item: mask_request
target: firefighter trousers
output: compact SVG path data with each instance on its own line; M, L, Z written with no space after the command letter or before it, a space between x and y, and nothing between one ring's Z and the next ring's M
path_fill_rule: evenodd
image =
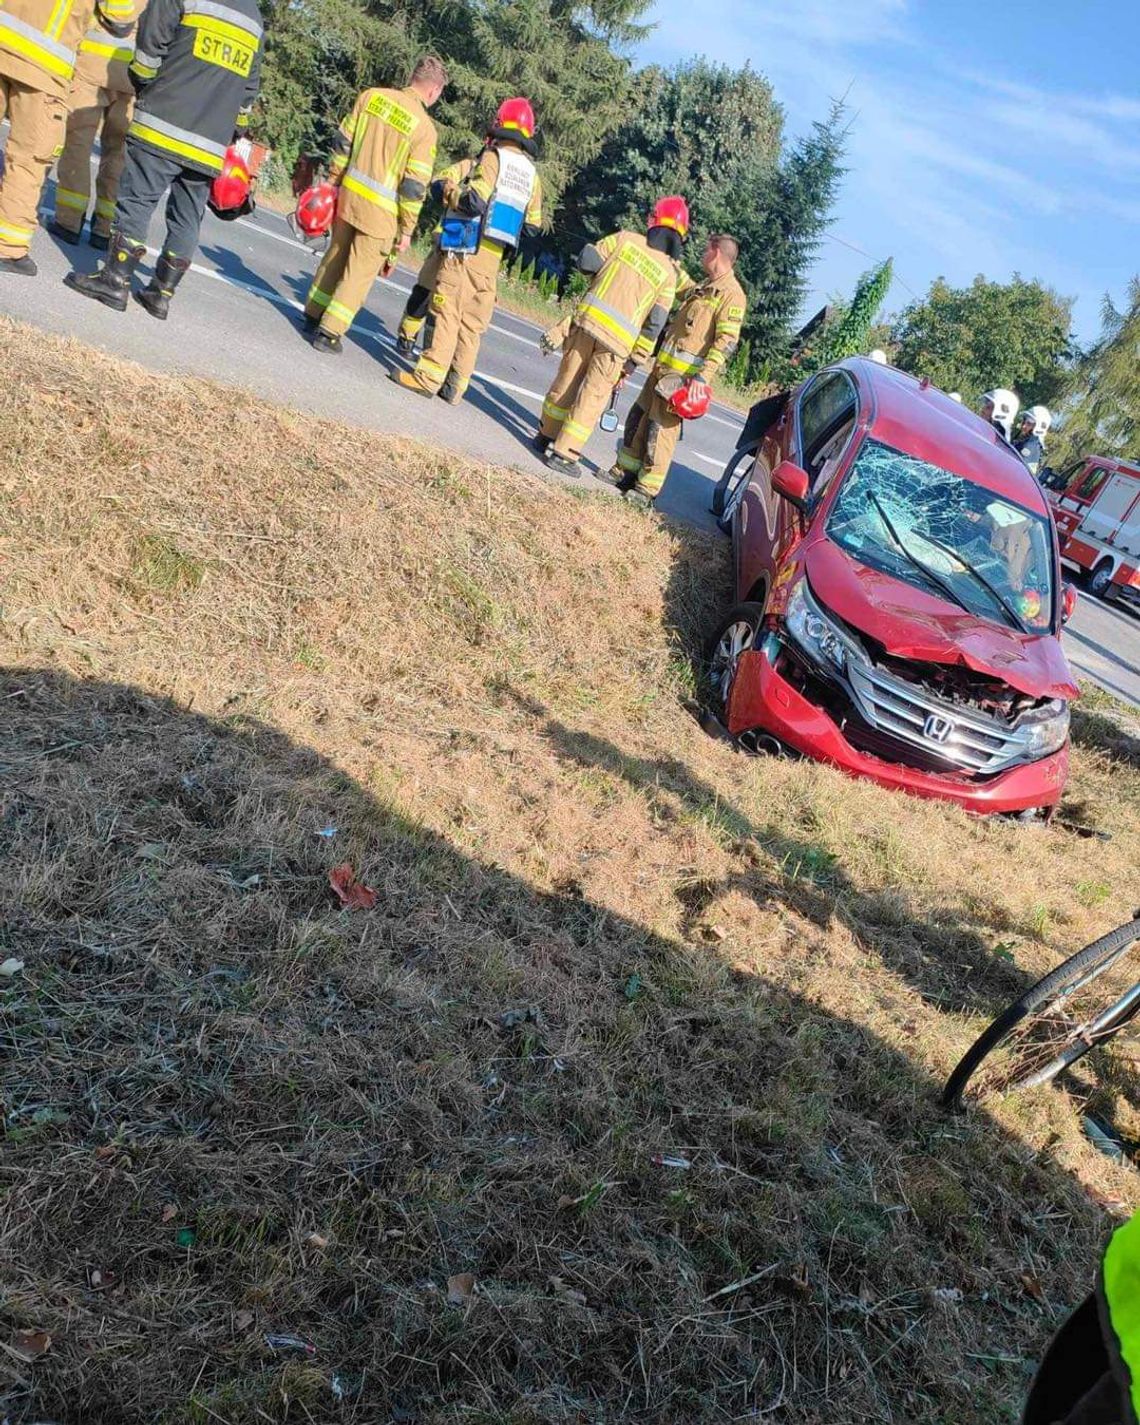
M425 343L430 345L434 331L434 318L431 312L431 297L438 274L442 256L437 244L433 244L432 250L422 265L414 286L407 300L398 331L399 336L403 341L414 342L427 321L429 329L425 333Z
M93 233L108 236L111 229L120 179L126 159L125 140L133 109L133 95L103 88L78 79L73 84L70 101L73 106L67 120L63 150L58 160L54 218L58 226L77 233L82 229L90 201L91 187L91 158L96 138L100 144L100 160L95 181L96 201L91 225Z
M627 419L617 463L624 475L637 475L636 489L650 498L656 498L664 485L682 430L683 421L669 407L666 401L657 391L657 379L655 374L644 386Z
M338 217L334 222L328 246L316 273L306 301L305 315L318 323L322 331L331 336L343 335L350 327L381 269L388 260L396 238L395 221L390 232L385 238L367 234Z
M169 256L190 261L196 252L201 223L212 182L212 176L184 166L175 159L160 154L128 137L125 146L125 161L119 186L113 226L122 237L134 243L146 244L150 219L163 195L169 190L165 211L166 231L164 250Z
M570 460L577 459L609 401L622 372L625 359L607 348L579 327L572 327L563 347L561 363L543 404L540 433L551 440L554 453Z
M497 282L498 258L491 269L479 260L482 254L475 254L468 258L448 256L441 263L431 300L434 329L429 345L421 355L415 369L415 378L424 390L434 393L447 381L449 388L461 396L466 391L475 368L480 343L494 313Z
M44 180L62 141L66 112L66 101L0 74L0 122L6 116L10 123L3 177L0 181L0 259L16 259L27 255L38 222L37 209Z

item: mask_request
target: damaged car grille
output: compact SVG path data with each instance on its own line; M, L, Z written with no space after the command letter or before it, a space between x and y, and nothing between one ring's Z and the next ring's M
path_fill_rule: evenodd
M1003 720L962 704L938 698L922 687L897 677L878 666L853 662L848 667L849 689L861 717L877 732L916 749L924 763L978 775L994 775L1027 758L1027 744L1023 734Z

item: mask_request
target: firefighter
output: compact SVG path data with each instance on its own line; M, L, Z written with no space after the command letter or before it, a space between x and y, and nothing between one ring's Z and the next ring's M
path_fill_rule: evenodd
M623 442L615 467L599 478L631 496L632 503L651 504L662 490L682 427L682 421L670 401L687 382L710 382L724 367L739 343L747 300L733 269L739 254L738 240L727 234L713 234L708 240L701 260L705 281L687 286L677 312L669 324L652 371L627 419Z
M647 236L622 230L582 249L577 267L593 280L570 319L544 334L540 344L546 354L562 349L562 361L544 400L540 428L535 443L551 469L576 479L581 475L580 454L620 379L650 359L658 336L664 330L680 278L680 261L689 226L689 213L684 197L672 196L658 200L649 219Z
M1115 1230L1103 1255L1094 1290L1069 1317L1053 1338L1035 1375L1022 1416L1022 1425L1137 1425L1140 1420L1140 1214Z
M38 267L28 251L37 225L37 208L44 179L62 144L69 93L76 66L78 45L96 15L109 33L129 34L134 15L134 0L75 0L70 4L47 0L4 0L0 7L0 121L7 116L10 127L0 185L0 272L34 277Z
M96 138L101 149L95 184L96 200L89 228L89 243L100 251L108 249L119 181L125 161L125 140L133 110L134 90L126 69L134 56L133 21L126 33L110 32L101 21L92 26L79 45L77 68L72 82L63 150L58 160L53 218L48 223L49 232L71 245L80 241L91 198L91 158ZM142 13L147 0L138 0L136 18Z
M408 248L431 180L436 150L436 129L427 112L438 100L447 82L447 72L438 57L428 55L418 60L406 89L372 88L363 92L340 127L335 141L329 181L339 186L338 209L329 244L308 294L304 317L315 330L313 349L326 354L340 354L343 334L348 330L381 269Z
M458 192L453 209L445 215L439 240L440 260L430 304L435 329L430 343L419 358L414 372L393 371L389 379L407 390L428 397L438 394L451 405L461 401L473 374L481 339L490 323L494 310L499 269L506 252L517 250L525 233L537 233L542 221L541 182L535 166L535 123L532 107L525 98L512 98L501 104L487 144Z
M1000 433L1007 442L1011 439L1014 420L1019 408L1019 399L1014 391L1004 388L996 388L983 395L979 409L980 415Z
M430 302L441 260L439 241L442 231L442 222L436 225L432 235L432 247L417 276L416 282L407 300L398 330L397 347L402 354L410 355L414 352L421 329L425 331L425 344L430 345L435 323L430 310ZM461 184L468 178L477 160L473 157L463 159L443 170L434 177L429 190L433 199L447 210L454 207Z
M138 97L127 135L125 164L120 182L107 259L93 275L72 272L65 280L73 289L119 312L125 311L135 270L145 254L149 220L165 192L166 237L149 284L135 297L149 314L165 320L171 300L196 251L202 218L213 180L222 172L227 149L236 134L244 134L258 90L263 29L257 0L150 0L137 29L135 54L127 70Z
M1035 477L1039 474L1044 458L1044 437L1051 426L1051 414L1047 408L1037 404L1023 412L1019 418L1012 443L1028 469Z

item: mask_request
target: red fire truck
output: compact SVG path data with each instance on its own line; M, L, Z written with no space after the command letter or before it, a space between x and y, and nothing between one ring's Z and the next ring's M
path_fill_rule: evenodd
M1088 590L1099 598L1125 594L1140 598L1140 466L1104 457L1088 458L1058 476L1047 480L1063 561L1089 573Z

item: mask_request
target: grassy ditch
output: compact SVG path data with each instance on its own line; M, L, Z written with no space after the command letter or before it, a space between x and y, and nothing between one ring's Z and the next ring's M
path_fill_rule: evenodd
M0 1168L0 1401L12 1421L237 1422L726 1421L764 1410L780 1422L1014 1422L1032 1361L1087 1283L1111 1220L1140 1202L1135 1174L1092 1150L1071 1093L1052 1089L957 1120L933 1106L938 1085L980 1024L1025 983L1140 905L1140 745L1109 707L1078 715L1068 815L1111 833L1109 842L976 820L806 766L747 760L706 739L683 709L697 649L727 591L724 545L593 498L405 441L344 428L250 400L236 459L211 386L153 376L69 342L0 321L3 367L24 373L0 392L0 1013L4 1143ZM1129 1123L1128 1077L1103 1075L1085 1089L1101 1113ZM347 862L377 897L369 910L340 909L328 873Z

